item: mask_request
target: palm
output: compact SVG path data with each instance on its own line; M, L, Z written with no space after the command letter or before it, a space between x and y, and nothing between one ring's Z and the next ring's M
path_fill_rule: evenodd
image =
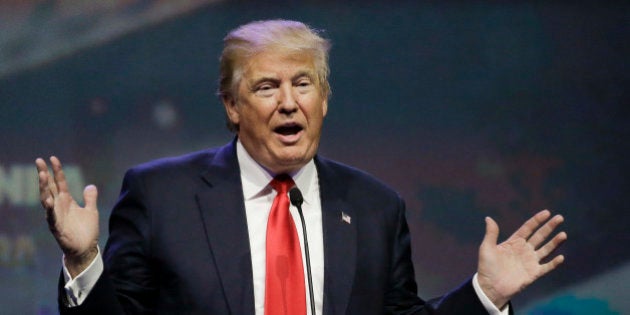
M480 285L486 294L498 307L502 307L516 294L536 280L557 267L564 260L564 256L558 256L546 263L540 263L566 239L566 233L561 232L547 242L545 241L563 220L562 216L557 215L551 219L549 211L542 211L530 219L503 243L497 245L498 227L492 219L486 218L487 229L485 237L479 251L478 279Z
M54 200L53 219L49 221L50 227L65 255L80 255L94 246L98 239L99 228L98 225L98 212L96 208L88 205L81 207L68 192L60 192Z
M50 176L46 163L41 159L37 159L36 163L39 174L40 200L45 209L49 228L65 255L71 257L80 257L96 247L99 233L98 218L98 211L96 206L97 192L95 186L88 186L84 191L85 207L81 207L70 194L60 162L57 158L52 157L51 161L54 177Z

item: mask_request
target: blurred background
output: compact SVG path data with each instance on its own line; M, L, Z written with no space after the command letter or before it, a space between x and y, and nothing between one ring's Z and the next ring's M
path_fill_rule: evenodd
M56 289L61 260L60 251L48 231L39 202L34 158L56 154L64 163L75 197L87 183L97 184L100 194L102 242L106 241L108 213L117 197L124 171L137 163L228 143L233 137L225 128L223 108L215 95L221 40L228 31L251 20L280 18L300 20L324 32L334 45L330 54L332 95L319 154L365 169L397 189L406 200L420 295L426 298L442 294L475 273L477 248L484 233L484 216L491 215L501 225L503 240L525 219L544 207L565 214L569 242L558 251L567 257L563 267L533 285L513 301L517 314L630 314L627 291L630 280L628 212L630 133L628 98L629 4L617 0L588 5L537 2L449 1L298 1L126 0L97 1L65 0L0 0L0 314L56 314Z

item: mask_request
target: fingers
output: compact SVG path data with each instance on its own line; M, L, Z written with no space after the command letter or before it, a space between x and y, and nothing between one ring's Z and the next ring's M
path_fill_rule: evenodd
M541 277L554 270L555 269L564 262L564 258L565 259L563 255L559 255L547 263L541 265L541 272L538 277Z
M35 162L38 172L42 172L42 171L46 172L48 171L46 163L42 158L37 158Z
M499 228L497 224L492 218L488 217L485 218L486 226L486 232L484 236L484 238L482 242L482 246L486 245L487 246L495 246L497 243L498 238L499 234Z
M567 239L567 234L564 232L560 232L562 233L559 233L552 239L539 249L536 252L540 260L544 259L546 257L550 254L556 249Z
M523 238L527 240L537 230L539 226L547 220L551 214L548 210L544 210L539 212L529 219L514 233L512 237L518 237Z
M37 158L35 162L38 173L39 182L40 200L41 203L44 208L48 209L53 207L54 200L49 186L49 182L50 176L46 162L41 158Z
M53 156L52 155L50 159L53 172L55 184L56 184L56 189L57 189L59 193L64 192L68 192L68 186L66 180L65 175L63 171L61 163L57 157Z
M97 207L97 202L98 192L96 186L92 185L87 185L83 191L83 195L85 203L85 207L89 209L96 209Z
M557 215L549 220L532 235L527 241L529 243L535 248L538 248L564 220L564 219L561 215Z

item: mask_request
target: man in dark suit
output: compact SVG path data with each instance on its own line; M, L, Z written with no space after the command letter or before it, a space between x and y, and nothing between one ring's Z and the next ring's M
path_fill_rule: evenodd
M37 158L41 198L50 228L64 254L64 268L59 291L61 313L68 314L312 314L311 307L318 314L504 314L510 312L509 300L530 283L557 267L564 260L561 255L544 264L539 263L567 238L563 232L546 241L563 219L544 210L531 218L505 242L497 245L498 227L492 219L486 218L487 230L479 252L478 270L474 277L443 297L426 302L417 297L404 204L396 192L367 174L316 155L328 102L328 42L307 26L298 22L277 20L250 23L230 32L226 38L221 61L220 95L225 107L229 126L236 134L235 140L223 147L152 162L133 168L126 174L120 197L110 217L110 235L102 259L98 246L97 189L90 185L84 191L85 207L80 207L69 194L60 161L54 157L50 158L54 177L50 175L45 162ZM270 253L286 246L276 244L274 221L278 212L289 220L279 240L292 239L298 248L294 258L270 259ZM288 206L287 189L294 186L303 192L303 211ZM310 251L305 250L306 237L300 227L308 231ZM311 276L312 265L312 285L304 284ZM298 266L297 281L293 271ZM276 205L286 203L286 209Z

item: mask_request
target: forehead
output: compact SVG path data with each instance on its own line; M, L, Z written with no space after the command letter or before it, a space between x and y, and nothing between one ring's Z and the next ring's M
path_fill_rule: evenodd
M312 55L305 53L289 53L283 52L265 51L257 54L249 58L244 68L244 79L248 81L257 79L261 77L270 77L281 78L286 76L290 77L299 73L304 73L315 77L315 70L314 59Z

